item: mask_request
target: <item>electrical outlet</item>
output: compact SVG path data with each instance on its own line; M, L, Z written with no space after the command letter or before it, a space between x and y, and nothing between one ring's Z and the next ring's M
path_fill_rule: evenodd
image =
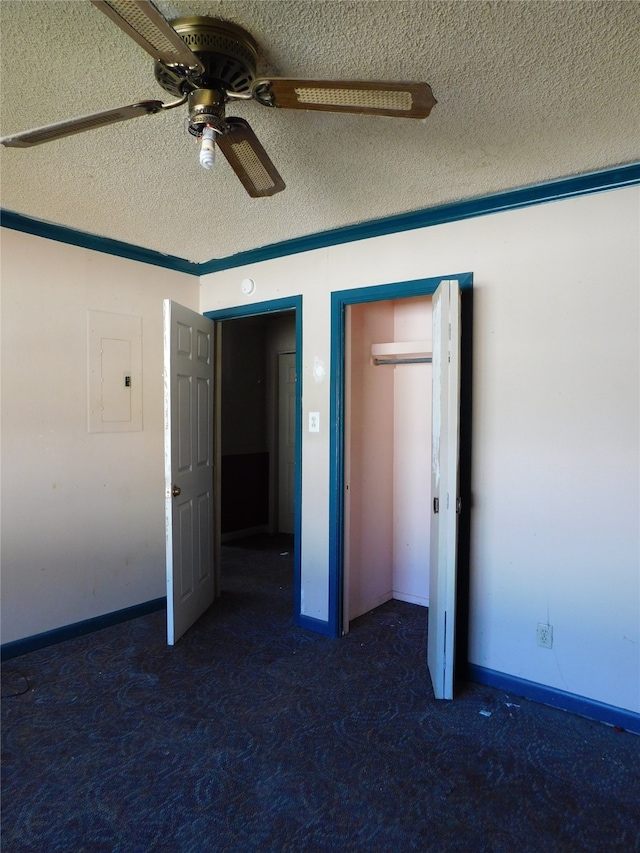
M551 649L553 645L553 628L550 624L537 623L537 644L542 647Z
M320 432L319 423L319 412L309 412L309 432Z

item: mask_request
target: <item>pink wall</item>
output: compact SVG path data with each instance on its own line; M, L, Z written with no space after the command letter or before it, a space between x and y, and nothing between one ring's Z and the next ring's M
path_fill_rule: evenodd
M424 605L428 605L429 549L431 365L374 366L371 360L371 344L423 340L431 337L431 298L425 298L352 305L350 309L350 344L347 367L346 481L348 485L346 499L345 562L347 566L348 618L353 619L393 597Z
M431 477L431 424L432 372L430 364L398 365L394 371L394 450L393 597L426 606L429 600L429 576ZM431 340L431 296L394 301L394 341Z
M350 439L350 464L346 474L348 514L350 530L348 551L349 567L349 618L353 619L392 597L393 529L393 370L376 367L370 363L371 343L393 340L393 307L387 302L351 306L351 369L346 371L350 378L347 389L347 398L351 403L347 428Z

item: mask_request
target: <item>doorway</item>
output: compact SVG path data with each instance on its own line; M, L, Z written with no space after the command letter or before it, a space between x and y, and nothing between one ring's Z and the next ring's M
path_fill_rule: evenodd
M296 389L295 314L292 310L276 313L231 319L220 323L221 333L221 542L226 542L256 534L294 533L295 490L295 411Z
M220 458L221 542L229 544L255 537L255 542L273 540L282 535L288 535L292 544L294 567L294 621L298 624L300 609L301 386L299 362L301 358L301 296L214 312L206 312L206 316L216 321L220 339Z
M431 296L416 296L403 299L358 303L347 306L345 353L345 455L344 590L343 634L348 631L350 621L393 598L427 607L429 602L430 507L431 503L431 405L432 387Z
M274 443L276 450L273 469L277 469L277 499L274 503L274 509L277 501L276 530L280 534L295 534L295 425L297 376L295 351L277 348L277 439Z
M351 524L348 491L350 471L348 467L349 435L346 427L350 392L348 372L349 308L354 305L432 296L444 278L417 280L332 293L331 412L331 490L330 529L331 543L329 575L330 633L336 637L348 631L349 610L345 597L348 581L345 572L351 560L350 543L345 534L345 524ZM458 521L458 592L456 608L455 658L458 675L463 675L466 668L469 606L469 555L471 492L471 434L473 277L470 272L445 277L457 281L461 290L461 326L463 330L460 353L461 388L460 401L459 491L460 498ZM424 520L428 524L428 514Z

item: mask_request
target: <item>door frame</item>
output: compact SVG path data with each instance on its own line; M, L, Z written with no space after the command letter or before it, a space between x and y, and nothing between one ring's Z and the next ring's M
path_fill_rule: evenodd
M295 314L296 376L295 457L294 516L294 624L300 625L301 613L301 508L302 486L302 294L268 301L203 312L205 316L221 324L226 320L237 319L260 315L271 314L294 310Z
M278 350L275 354L276 358L273 384L276 391L275 397L277 403L274 414L274 420L278 424L273 444L274 456L273 469L277 475L277 494L274 494L270 485L270 529L277 533L281 532L281 465L283 457L282 439L287 430L281 428L281 420L283 412L283 389L281 385L281 368L284 357L294 355L294 368L296 375L295 387L297 390L298 370L296 351L288 350ZM295 533L295 511L296 499L295 490L293 495L294 525ZM294 415L294 455L297 448L295 430L295 412ZM294 491L295 489L295 475L296 461L294 456ZM297 401L294 397L294 404L297 412ZM291 513L287 513L289 520Z
M473 273L463 273L336 291L331 294L331 389L330 412L330 509L329 594L329 636L340 637L343 633L344 560L345 418L347 401L345 397L346 307L350 305L432 295L442 280L457 279L461 290L461 362L460 439L460 494L462 503L458 531L458 585L456 645L456 665L459 675L463 673L467 660L469 597L469 551L471 495L471 433Z

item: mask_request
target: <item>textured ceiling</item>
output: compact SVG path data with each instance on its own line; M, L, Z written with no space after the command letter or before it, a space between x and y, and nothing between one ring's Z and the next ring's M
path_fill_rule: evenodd
M210 173L198 166L198 145L185 129L186 107L112 126L30 149L1 149L1 206L25 215L199 262L329 229L556 178L640 160L640 2L542 2L440 2L392 0L205 0L156 2L166 18L188 13L213 15L234 21L252 33L262 47L259 72L319 79L384 79L427 81L439 102L425 121L268 109L254 103L238 103L228 112L247 118L286 182L287 190L271 198L251 199L222 157ZM150 57L87 0L0 0L1 95L0 134L4 135L145 99L170 99L154 80Z

